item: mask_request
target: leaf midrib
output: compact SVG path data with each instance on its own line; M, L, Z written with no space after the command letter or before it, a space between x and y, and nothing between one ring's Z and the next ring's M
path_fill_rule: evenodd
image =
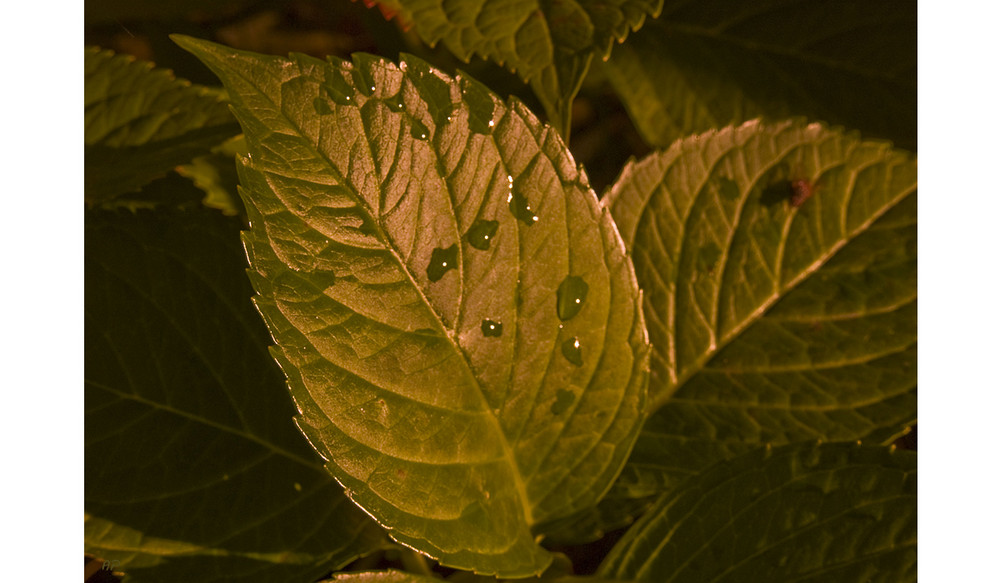
M351 194L372 219L380 239L384 241L386 248L418 294L425 307L433 317L443 337L447 339L453 350L462 360L465 373L477 391L482 408L500 442L519 496L527 527L533 524L533 514L524 480L515 455L497 418L493 414L479 381L472 372L471 364L461 347L457 345L454 335L450 334L441 317L433 307L420 285L416 281L397 250L393 241L387 234L380 220L372 211L366 200L360 196L352 183L344 178L332 162L305 134L302 130L269 95L258 89L252 80L234 67L229 70L239 76L247 86L255 91L272 105L273 111L277 112L296 132L298 137L324 164L338 181L344 184L349 184ZM309 81L313 81L301 68L301 63L297 63L299 67L299 73ZM371 141L367 139L367 128L364 123L360 123L365 132L365 140L370 147ZM320 63L323 69L335 66L328 63ZM374 153L372 153L372 167L377 169ZM453 194L449 187L449 197L453 198ZM408 77L406 73L402 73L404 80ZM360 112L361 105L354 106ZM452 207L452 219L456 218ZM380 191L383 184L379 181ZM355 96L359 94L355 89Z

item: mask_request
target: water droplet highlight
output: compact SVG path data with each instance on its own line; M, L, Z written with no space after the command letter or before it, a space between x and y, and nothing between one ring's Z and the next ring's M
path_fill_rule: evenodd
M358 91L367 96L371 96L374 94L376 87L369 68L369 63L359 63L357 68L351 69L351 74L354 80L354 84Z
M322 97L318 97L313 100L314 108L317 114L322 115L328 115L333 113L333 112L326 100Z
M473 247L480 250L488 250L492 241L498 229L499 222L491 220L478 220L470 227L465 236L468 243Z
M419 120L415 118L411 120L411 137L420 140L429 140L429 129Z
M501 336L503 327L501 323L488 319L484 319L481 324L481 330L483 335L487 337L497 337Z
M575 396L572 391L565 389L558 389L556 397L556 401L551 405L550 410L552 414L558 415L569 409L569 408L575 400Z
M526 198L521 193L511 190L508 195L508 203L509 209L513 216L528 226L534 225L538 220L538 216L534 214Z
M578 338L574 337L563 342L561 346L561 351L563 355L568 361L577 366L582 366L583 363L581 346Z
M439 281L447 272L457 267L458 251L457 245L453 245L446 249L438 248L433 249L430 262L426 270L428 278L433 282Z
M585 301L589 287L581 277L575 276L567 276L560 285L557 291L557 313L559 318L564 321L571 319L579 313Z

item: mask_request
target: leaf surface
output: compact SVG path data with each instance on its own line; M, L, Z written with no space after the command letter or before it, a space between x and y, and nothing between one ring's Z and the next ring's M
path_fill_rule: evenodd
M250 302L251 289L244 273L245 258L239 244L239 223L209 211L114 212L90 210L85 213L85 412L85 548L109 560L118 560L129 581L268 581L315 577L388 543L377 524L352 505L289 420L291 412L280 373L267 355L268 336Z
M644 296L652 346L650 392L654 399L651 415L614 492L637 498L656 494L710 464L767 443L775 445L805 440L886 442L916 420L916 160L912 155L823 126L792 121L773 124L753 122L685 139L626 168L602 203L609 206L630 249ZM809 183L811 196L795 206L800 180Z
M856 0L835 3L775 0L744 2L736 0L713 0L698 2L667 0L659 18L649 23L614 52L605 70L643 137L653 146L664 147L685 136L763 116L776 120L798 115L858 129L867 136L890 139L902 147L916 151L917 103L916 1L870 3Z
M377 0L386 14L399 14L404 22L413 23L416 31L424 41L433 46L441 42L457 56L467 62L474 53L509 67L530 83L556 127L568 128L570 107L594 56L607 58L614 41L622 42L631 30L637 30L648 16L656 17L664 0L568 0L546 1L536 0L467 2L460 0Z
M353 499L386 526L394 538L451 566L504 576L523 576L542 572L551 559L535 542L531 527L593 505L618 474L638 431L645 400L648 354L636 280L616 228L557 135L517 102L505 104L472 79L452 79L411 57L398 66L373 56L356 55L351 63L294 55L289 59L260 56L178 36L177 42L200 58L224 81L247 137L249 154L239 165L242 192L253 228L244 236L258 306L278 345L273 354L284 370L300 413L297 423Z
M747 581L792 582L895 582L916 581L916 453L850 444L795 444L779 448L758 450L719 464L664 496L614 547L597 574L617 580L702 583Z
M207 154L212 147L237 134L240 130L229 112L224 93L174 78L170 71L154 69L151 63L92 47L85 50L85 199L91 203L100 202L139 188L198 155Z

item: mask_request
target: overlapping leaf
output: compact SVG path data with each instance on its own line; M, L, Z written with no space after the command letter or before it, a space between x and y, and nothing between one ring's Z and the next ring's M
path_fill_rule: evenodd
M713 467L665 496L611 551L598 574L615 580L685 583L764 581L779 583L818 581L893 583L916 580L916 454L877 447L864 447L851 444L811 444L759 450Z
M664 147L685 136L762 116L778 119L803 115L857 129L872 137L887 138L908 149L916 149L916 1L874 3L852 0L844 2L711 0L698 2L667 0L659 19L649 23L614 53L605 69L643 137L652 145Z
M239 165L242 189L252 226L245 239L258 306L279 346L274 350L301 414L297 422L352 498L386 526L393 537L452 566L510 577L542 572L551 559L535 542L531 527L593 505L617 476L639 429L645 399L647 348L637 285L618 232L557 135L517 102L505 104L472 79L452 79L411 57L398 66L372 56L356 55L352 63L260 56L182 37L176 41L199 57L223 79L247 137L250 153Z
M99 202L139 188L198 155L207 154L212 147L237 134L239 130L229 111L222 92L175 79L169 71L153 69L153 64L95 48L85 50L85 196L88 202Z
M489 58L514 70L532 86L554 124L563 128L568 127L570 106L595 55L606 59L614 40L623 41L630 30L637 30L647 17L657 15L664 0L562 0L552 1L530 0L511 2L504 0L485 0L479 3L460 0L376 0L385 13L399 15L406 22L412 22L421 38L432 46L441 41L454 54L466 61L474 54Z
M735 456L757 446L814 439L883 442L902 432L916 417L916 162L912 155L817 124L752 122L686 139L627 168L603 202L610 207L633 258L645 299L645 311L652 345L650 392L655 397L654 410L616 487L619 496L638 497L656 494L717 460Z
M244 273L245 258L238 242L239 224L210 212L86 212L85 391L85 541L87 549L109 560L117 560L130 581L229 581L250 582L314 578L388 542L377 524L352 505L289 420L293 407L288 403L281 376L266 352L269 339L250 302L251 289Z

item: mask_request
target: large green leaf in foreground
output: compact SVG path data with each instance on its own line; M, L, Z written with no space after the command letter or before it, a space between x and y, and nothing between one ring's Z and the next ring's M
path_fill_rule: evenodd
M622 42L631 30L637 30L647 17L657 15L664 0L596 0L552 1L532 0L513 2L506 0L485 0L479 3L460 0L376 0L386 13L399 13L405 22L412 22L421 38L432 46L441 41L454 54L466 61L474 54L489 58L514 70L531 85L555 125L565 130L568 126L571 105L594 56L607 58L614 41Z
M820 2L809 0L699 0L667 0L659 18L650 22L613 53L605 69L643 137L652 145L664 147L688 135L762 116L774 119L803 116L852 127L871 137L890 139L903 148L916 150L917 106L917 14L915 1L871 2L863 0Z
M454 80L410 57L398 66L375 57L357 54L353 63L259 56L192 39L176 39L223 78L248 141L249 155L240 162L241 184L252 227L245 237L258 306L279 346L274 350L300 411L298 424L352 498L388 528L393 537L453 567L517 577L541 572L551 559L534 541L532 526L594 505L619 472L638 432L645 401L647 346L636 281L617 230L555 132L541 125L520 102L505 104L471 79Z
M175 79L169 71L153 68L153 63L138 61L131 57L89 47L85 52L85 198L90 203L103 201L126 192L135 190L164 175L176 166L191 161L195 156L207 154L212 147L237 134L239 129L230 113L222 92Z
M165 210L140 213L88 211L85 216L85 378L85 548L108 560L117 560L131 582L258 582L310 580L388 542L377 524L352 505L289 420L293 407L288 402L280 373L267 355L268 336L249 300L252 291L244 273L245 258L238 240L240 224L213 211L176 212Z
M643 292L652 345L650 390L654 409L618 486L637 494L652 495L707 465L766 443L775 445L804 440L886 442L916 420L916 160L912 155L817 124L753 122L686 139L627 168L604 201L610 207L632 254ZM811 197L796 201L800 180L812 183Z
M838 582L898 583L916 580L916 453L850 444L798 444L758 450L713 467L662 498L619 542L602 564L599 574L616 580L688 583L768 581L773 583Z

